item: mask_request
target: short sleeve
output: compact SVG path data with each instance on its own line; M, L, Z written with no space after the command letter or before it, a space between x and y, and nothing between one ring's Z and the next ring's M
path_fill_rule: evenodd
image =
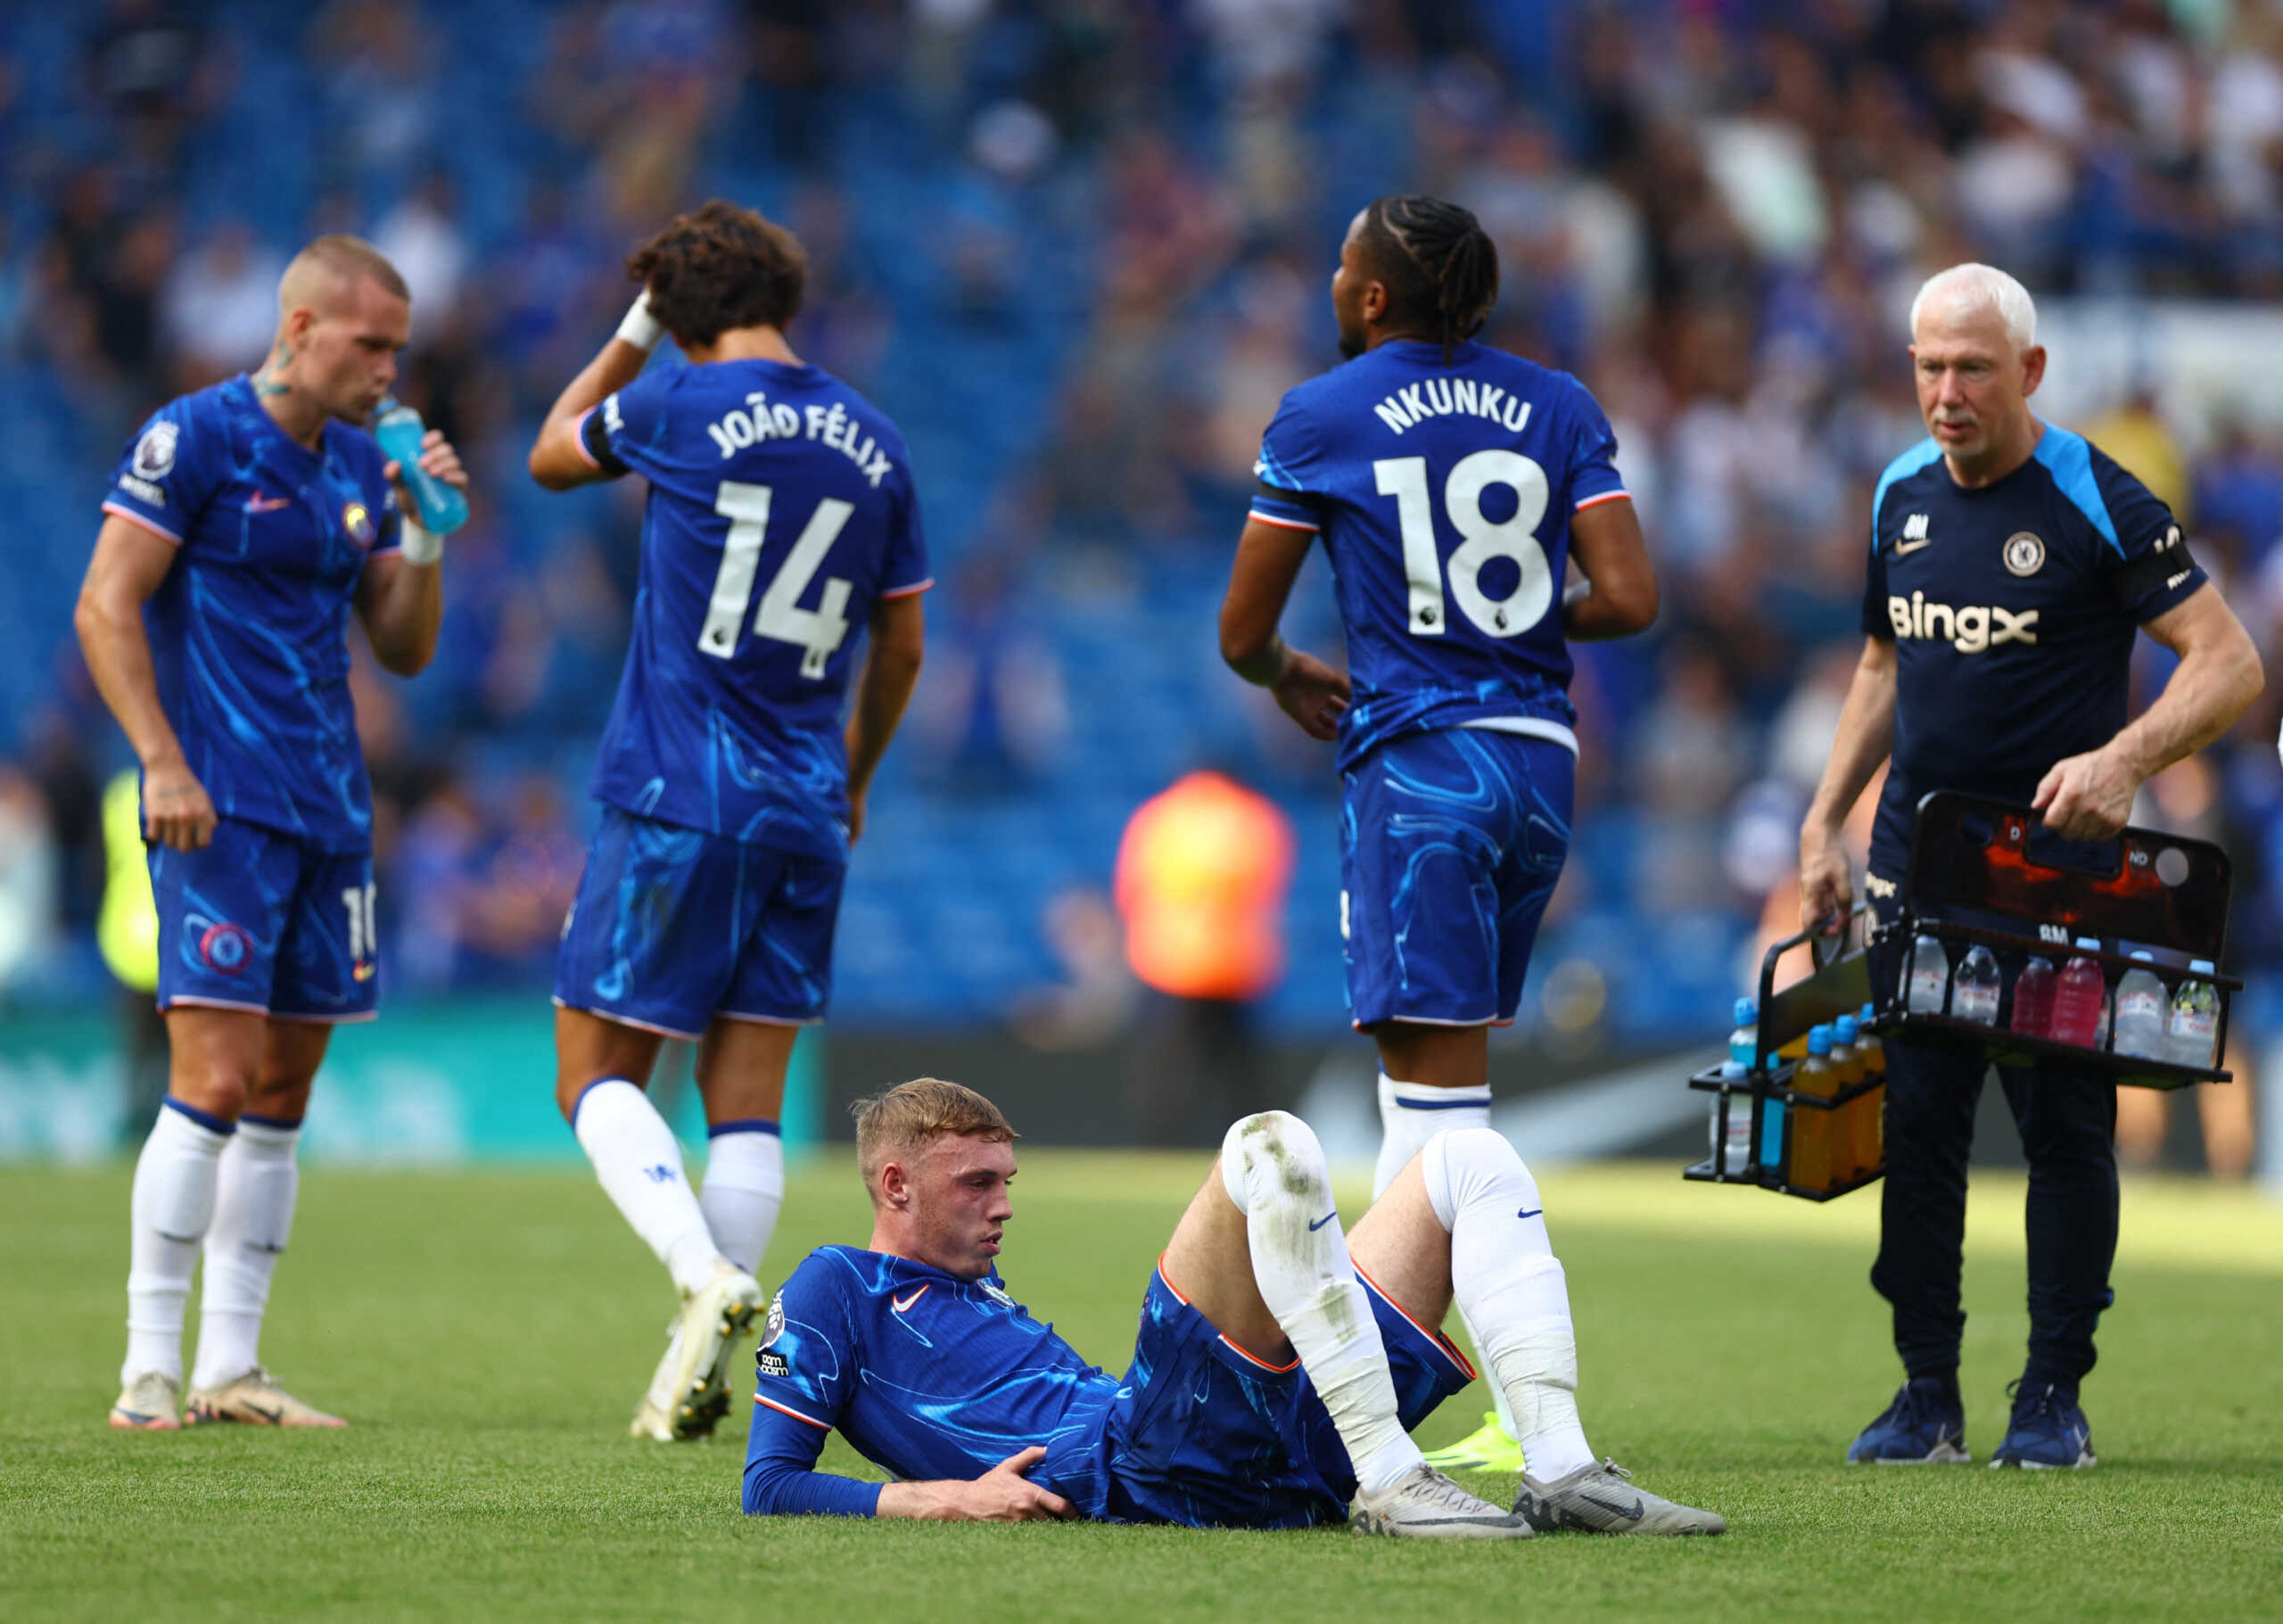
M1296 400L1294 392L1287 392L1264 435L1254 473L1257 482L1249 516L1274 526L1314 532L1321 530L1324 493L1320 480L1321 454L1314 426Z
M210 500L215 488L216 433L192 408L191 397L169 401L147 421L123 453L102 507L105 513L120 516L180 546Z
M1878 547L1875 537L1867 573L1867 582L1861 616L1861 630L1867 637L1892 641L1897 634L1891 617L1885 555Z
M882 598L903 597L926 590L933 582L919 500L903 449L898 446L895 458L905 474L895 490L880 576Z
M1574 385L1567 484L1573 511L1629 496L1615 464L1617 440L1605 413L1589 392L1580 384Z
M606 398L581 425L577 441L582 452L604 472L651 474L663 464L665 415L661 396L664 381L672 373L647 374Z
M2180 529L2168 507L2137 479L2104 458L2095 464L2100 493L2114 533L2114 546L2101 548L2116 604L2141 624L2156 618L2188 600L2208 579L2187 550Z
M787 1281L770 1307L761 1346L756 1354L756 1402L821 1430L836 1425L853 1384L856 1348L842 1295L831 1289L832 1266L820 1253L804 1261Z

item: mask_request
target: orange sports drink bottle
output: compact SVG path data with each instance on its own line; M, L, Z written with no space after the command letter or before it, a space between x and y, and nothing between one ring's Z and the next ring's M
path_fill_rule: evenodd
M1883 1086L1866 1096L1857 1106L1854 1125L1853 1152L1863 1175L1880 1169L1883 1166ZM1886 1059L1883 1040L1874 1033L1860 1032L1856 1043L1865 1060L1867 1077L1882 1083L1886 1074ZM1875 1006L1866 1003L1859 1018L1859 1025L1867 1026L1875 1017Z
M1838 1112L1809 1107L1793 1110L1789 1183L1804 1190L1824 1191L1838 1182L1840 1160ZM1801 1094L1827 1099L1840 1092L1839 1074L1830 1060L1834 1035L1830 1025L1817 1025L1809 1030L1807 1056L1796 1067L1791 1086Z
M1833 1142L1834 1182L1851 1180L1867 1169L1859 1159L1859 1134L1857 1123L1868 1099L1859 1098L1838 1109ZM1865 1080L1867 1064L1858 1043L1858 1023L1853 1016L1840 1016L1833 1024L1833 1044L1830 1059L1837 1075L1840 1092L1854 1087Z

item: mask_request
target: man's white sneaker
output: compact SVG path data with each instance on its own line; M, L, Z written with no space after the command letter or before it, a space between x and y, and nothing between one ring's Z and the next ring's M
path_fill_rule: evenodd
M709 1436L729 1408L728 1373L738 1346L764 1305L762 1289L751 1275L723 1259L707 1282L688 1297L671 1331L668 1347L629 1428L631 1436L662 1441L690 1440Z
M1631 1482L1629 1473L1611 1460L1582 1466L1548 1484L1525 1475L1513 1509L1541 1533L1568 1529L1610 1533L1636 1533L1672 1536L1723 1534L1726 1521L1717 1513L1685 1506L1641 1489Z
M208 1389L193 1389L185 1401L184 1423L193 1425L219 1422L239 1422L272 1427L341 1429L348 1426L344 1419L319 1411L285 1391L265 1368L256 1365L232 1380Z
M1359 1492L1351 1506L1350 1528L1357 1535L1449 1538L1529 1538L1534 1530L1521 1516L1505 1512L1470 1494L1448 1478L1422 1462L1390 1486L1372 1493Z
M154 1371L143 1373L125 1384L109 1415L109 1425L115 1430L176 1430L182 1425L178 1415L180 1384L177 1379Z

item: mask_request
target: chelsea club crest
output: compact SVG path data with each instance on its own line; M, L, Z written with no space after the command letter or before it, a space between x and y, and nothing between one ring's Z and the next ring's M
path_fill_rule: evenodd
M2044 565L2047 548L2040 537L2032 532L2021 532L2010 536L2004 544L2002 555L2004 565L2014 576L2025 578L2034 574Z

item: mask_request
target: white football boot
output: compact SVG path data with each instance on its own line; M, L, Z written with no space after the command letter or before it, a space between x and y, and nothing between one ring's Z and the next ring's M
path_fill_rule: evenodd
M708 1437L729 1408L729 1372L738 1348L765 1303L761 1287L752 1276L724 1259L704 1286L690 1295L671 1329L667 1348L630 1426L631 1436L659 1441L685 1441Z
M1527 1538L1534 1532L1527 1520L1473 1496L1445 1475L1422 1462L1391 1485L1374 1493L1358 1492L1350 1511L1350 1529L1358 1535L1444 1538Z

